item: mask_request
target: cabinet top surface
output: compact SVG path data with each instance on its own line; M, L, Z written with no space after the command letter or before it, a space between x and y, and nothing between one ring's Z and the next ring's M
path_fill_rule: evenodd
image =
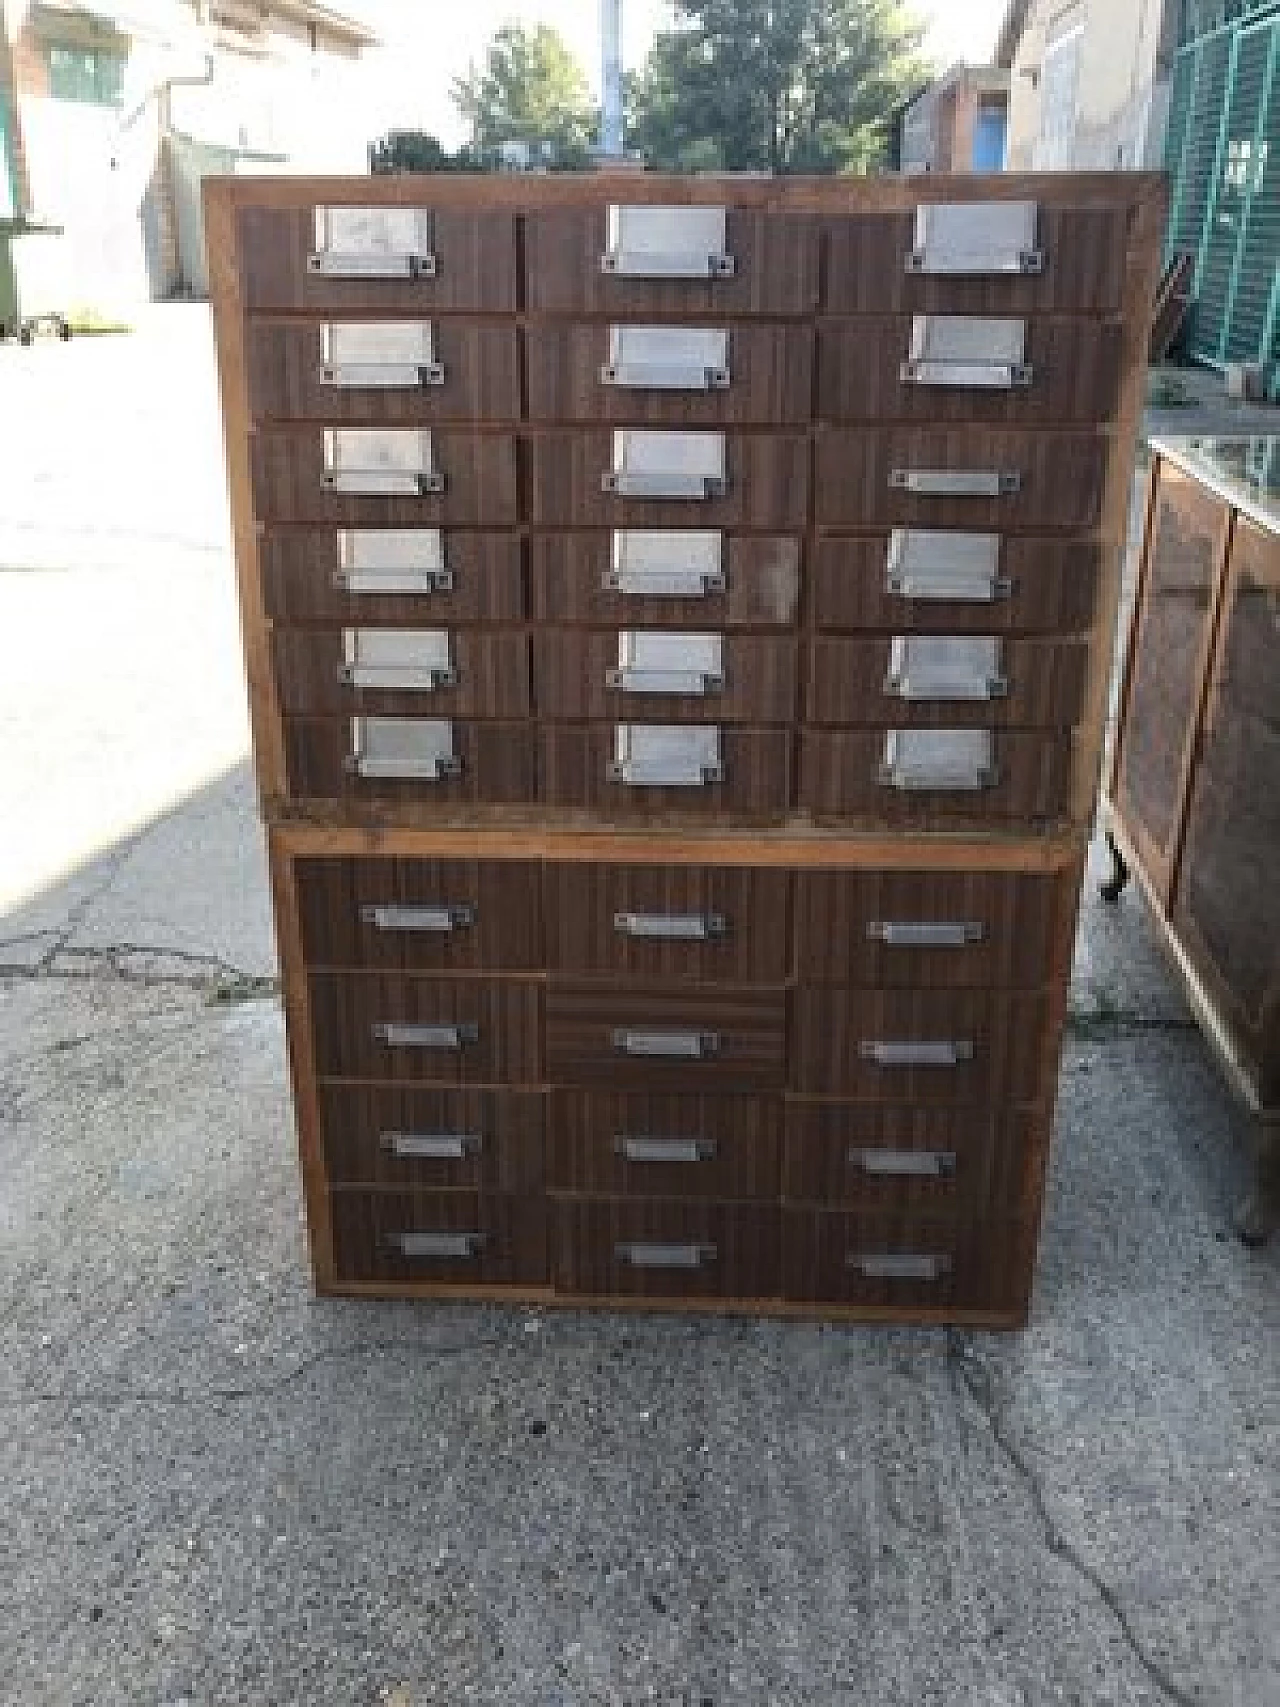
M1270 532L1280 537L1280 434L1248 437L1203 438L1153 438L1150 442L1153 453L1177 466L1187 475Z

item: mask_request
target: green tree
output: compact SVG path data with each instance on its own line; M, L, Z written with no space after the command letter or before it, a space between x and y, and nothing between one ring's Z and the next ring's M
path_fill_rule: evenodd
M467 75L454 81L452 94L455 105L470 129L472 149L479 155L492 157L504 142L521 142L536 148L548 145L552 164L563 168L585 165L599 123L584 73L558 32L545 24L528 27L509 23L496 32L481 67L472 62Z
M677 28L658 35L641 75L632 85L630 142L652 166L669 170L715 169L783 173L865 172L883 156L889 115L929 74L921 55L922 28L901 0L677 0Z
M464 147L454 154L449 153L434 135L422 131L394 129L368 147L370 172L374 174L445 172L484 169L485 163L475 157L469 147Z

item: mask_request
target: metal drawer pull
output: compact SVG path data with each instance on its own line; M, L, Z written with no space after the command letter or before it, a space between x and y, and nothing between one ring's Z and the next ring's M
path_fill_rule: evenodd
M360 907L360 920L380 931L446 933L474 926L477 915L474 906L467 904L448 906L419 906L392 904L368 904Z
M1012 582L999 576L1000 538L999 534L925 529L893 529L887 556L886 586L891 594L921 600L989 603L1010 596Z
M336 534L337 566L333 579L337 589L355 594L412 596L451 591L454 587L454 575L444 564L442 535L439 529L339 529Z
M637 1268L694 1270L715 1262L718 1257L717 1246L709 1243L672 1244L629 1242L615 1245L616 1261Z
M433 215L425 208L358 206L316 206L314 220L314 250L308 257L309 272L339 278L427 279L436 277L437 259L432 249Z
M479 1153L483 1146L483 1135L479 1133L418 1133L382 1132L379 1141L381 1147L399 1159L434 1160L465 1160Z
M338 680L348 686L387 691L432 692L457 685L459 677L452 662L449 631L441 629L348 628L343 630L344 659L338 666Z
M458 1051L479 1041L479 1031L477 1025L468 1022L452 1024L424 1025L393 1022L380 1022L371 1027L375 1040L391 1048L408 1048L449 1051Z
M720 749L720 729L715 725L622 724L615 726L614 757L605 770L607 780L634 787L700 787L724 783L725 771Z
M611 326L608 363L600 369L601 384L619 388L702 391L727 388L730 382L728 362L728 331L706 328L641 326Z
M928 387L990 389L1011 389L1030 386L1033 368L1025 362L1025 323L1022 319L947 315L918 315L913 318L910 352L900 369L901 382Z
M614 1029L612 1033L612 1046L616 1052L635 1057L686 1059L703 1059L715 1056L719 1051L721 1043L720 1034L713 1032L683 1031L661 1031Z
M343 321L323 323L320 328L320 380L323 385L339 388L413 388L444 385L444 367L435 359L433 327L430 322Z
M611 566L601 578L604 591L638 595L700 598L725 589L722 534L717 530L613 530Z
M873 920L867 924L867 938L890 947L915 948L962 948L982 941L986 935L984 923L977 921L903 921Z
M608 211L606 250L599 259L602 273L640 279L703 279L733 276L735 259L726 250L726 216L724 207L610 204Z
M884 1254L850 1253L846 1258L846 1267L854 1269L865 1279L902 1280L932 1280L946 1277L952 1270L952 1258L947 1254Z
M972 1060L975 1054L973 1041L967 1040L907 1040L897 1041L863 1040L859 1044L859 1054L861 1058L884 1068L911 1066L938 1067L953 1067Z
M717 432L620 429L613 432L612 467L601 475L602 490L607 493L632 498L705 500L725 494L725 434Z
M854 1148L849 1150L847 1158L849 1165L860 1168L863 1173L874 1176L895 1176L929 1178L951 1178L956 1172L956 1153L949 1151L881 1149L872 1148Z
M347 769L365 778L435 782L456 778L462 773L462 761L454 749L453 725L450 721L404 718L360 716L352 719L352 747L345 761Z
M673 568L652 570L605 571L601 578L602 591L638 596L685 598L702 598L725 591L726 582L722 574L707 574L697 570Z
M717 1152L715 1141L701 1139L619 1135L614 1140L615 1153L628 1162L639 1164L671 1164L690 1165L714 1160Z
M434 467L431 432L412 429L341 428L324 430L322 489L341 494L378 496L389 495L423 496L443 492L444 476Z
M445 1260L468 1260L482 1256L488 1235L478 1231L458 1233L426 1232L407 1232L391 1238L390 1243L406 1258Z
M614 928L617 933L634 938L679 941L708 941L723 938L727 931L727 924L723 915L717 913L701 914L654 914L634 912L619 912L614 915Z
M994 636L961 636L911 635L892 638L889 666L884 685L886 694L905 700L942 700L980 702L1006 696L1009 685L1000 668L1001 640Z
M887 732L883 758L874 775L880 784L907 792L936 790L975 791L996 785L999 779L994 761L991 731L984 729L900 729Z
M953 497L995 497L1017 494L1021 488L1021 474L1015 470L912 469L895 467L889 473L890 488L922 496Z
M1038 205L1028 201L992 201L984 202L936 202L917 206L913 247L904 258L907 273L935 275L1038 274L1044 269L1044 252L1037 247Z
M723 639L719 633L684 633L655 630L623 630L618 637L618 665L606 671L605 684L608 689L630 693L684 696L707 696L724 688Z

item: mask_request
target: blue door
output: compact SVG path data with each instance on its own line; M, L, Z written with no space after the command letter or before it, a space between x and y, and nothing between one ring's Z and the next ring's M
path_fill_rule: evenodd
M975 172L1000 172L1005 168L1006 114L1004 107L992 105L981 105L978 111L974 134L972 167Z

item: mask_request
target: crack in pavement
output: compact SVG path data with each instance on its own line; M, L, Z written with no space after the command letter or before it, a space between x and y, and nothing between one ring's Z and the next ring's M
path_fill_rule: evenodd
M1039 1478L1021 1449L1009 1434L996 1401L991 1373L966 1334L951 1328L947 1333L947 1359L957 1396L966 1395L982 1417L998 1451L1026 1490L1050 1551L1065 1562L1092 1590L1109 1614L1133 1657L1162 1696L1177 1707L1197 1707L1197 1698L1177 1684L1145 1648L1115 1590L1073 1544L1053 1516Z
M85 978L104 973L123 983L144 987L178 987L211 992L221 1000L246 1000L278 995L281 983L276 975L251 972L214 954L171 946L130 943L70 946L63 931L49 951L33 965L0 962L0 975L28 981ZM189 974L145 969L127 964L130 957L177 962L195 969ZM8 945L54 933L41 932L0 942L0 953Z

